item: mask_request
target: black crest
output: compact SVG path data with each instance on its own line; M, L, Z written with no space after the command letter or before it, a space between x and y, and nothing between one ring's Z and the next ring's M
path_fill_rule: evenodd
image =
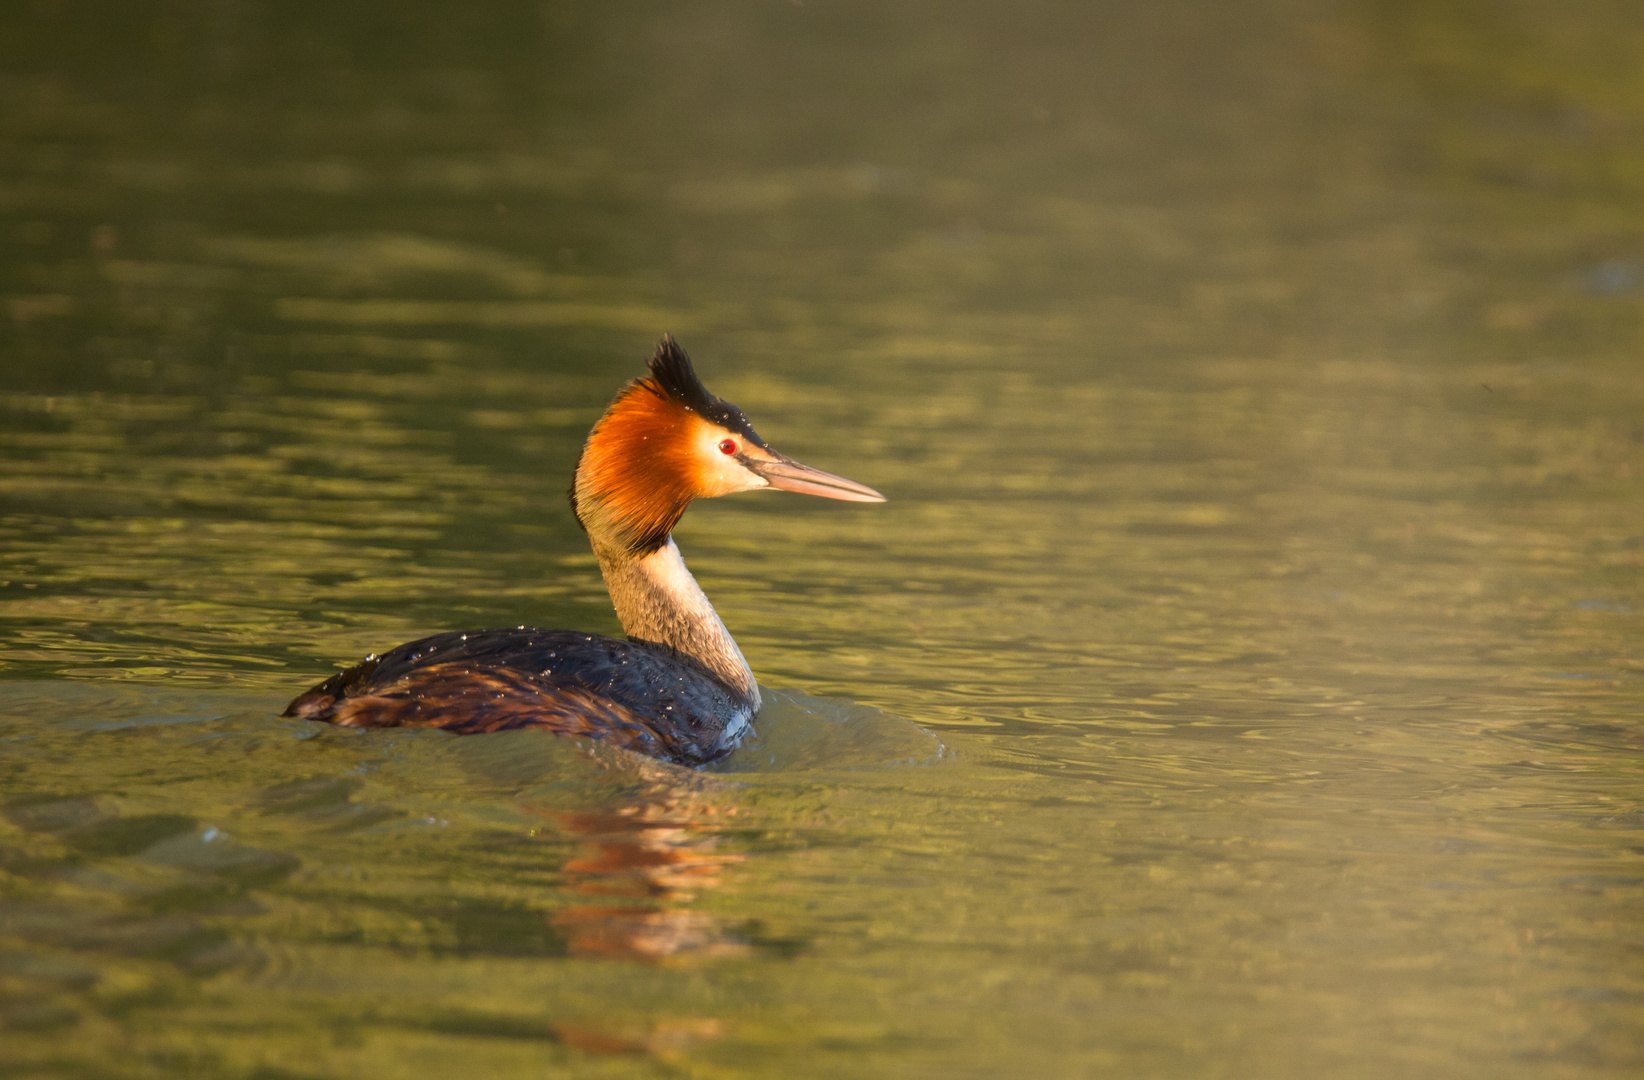
M652 379L667 396L716 424L738 433L760 447L766 447L739 407L715 396L706 389L696 374L690 358L671 335L665 335L658 343L648 366Z

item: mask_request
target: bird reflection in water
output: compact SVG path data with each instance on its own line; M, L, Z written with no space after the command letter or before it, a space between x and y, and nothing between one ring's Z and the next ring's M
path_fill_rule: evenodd
M705 792L658 780L649 785L637 799L613 809L596 811L544 811L563 831L580 840L576 853L563 864L566 891L591 900L556 910L549 918L566 937L568 952L574 956L663 963L744 953L748 946L727 933L713 917L685 906L702 890L719 887L722 867L742 861L742 856L716 853L724 823L736 810L712 803Z

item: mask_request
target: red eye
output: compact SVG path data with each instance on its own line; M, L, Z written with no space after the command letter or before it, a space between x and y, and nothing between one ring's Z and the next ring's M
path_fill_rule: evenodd
M733 440L728 438L719 442L718 447L723 454L728 455L734 455L738 449L737 443Z

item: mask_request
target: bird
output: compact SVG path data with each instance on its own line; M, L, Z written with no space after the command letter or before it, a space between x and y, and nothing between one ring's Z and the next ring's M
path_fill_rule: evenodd
M671 534L692 500L769 488L852 502L885 502L885 496L865 485L797 462L769 447L737 406L709 393L673 335L663 335L642 375L624 384L592 428L577 459L569 494L573 514L587 535L626 638L525 626L434 634L367 657L295 698L282 715L355 728L432 727L463 735L530 727L610 743L650 757L693 768L723 759L745 739L762 704L758 685L741 651L687 567Z

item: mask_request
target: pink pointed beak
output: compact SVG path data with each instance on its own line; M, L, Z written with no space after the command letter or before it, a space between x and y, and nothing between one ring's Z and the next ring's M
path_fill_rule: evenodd
M774 460L744 459L747 467L766 480L774 488L844 501L861 502L883 502L887 499L877 491L849 479L808 466L781 455L775 455Z

